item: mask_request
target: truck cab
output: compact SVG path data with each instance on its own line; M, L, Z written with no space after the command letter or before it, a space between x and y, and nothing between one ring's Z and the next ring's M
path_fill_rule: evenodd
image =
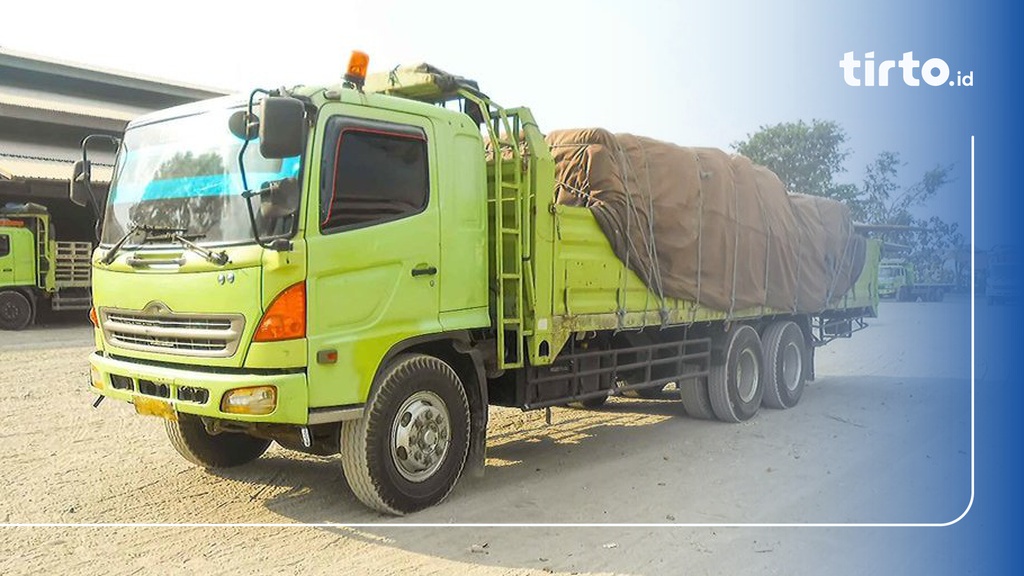
M879 268L879 281L878 290L880 298L894 298L902 300L906 298L902 297L906 290L906 286L913 284L913 278L914 274L912 266L903 262L888 259L883 260Z
M467 364L452 346L491 324L489 305L486 172L480 126L464 113L413 100L330 87L306 88L264 98L258 113L247 98L223 98L143 116L127 126L102 220L102 238L92 260L97 352L91 356L94 388L103 396L132 402L139 413L165 416L172 444L187 458L204 466L236 464L261 454L271 439L304 452L338 453L341 424L362 417L371 390L397 358L414 358L427 349L446 361L416 368L449 382L453 364L473 387L454 393L451 386L416 398L407 407L415 424L429 429L436 454L420 448L394 473L414 479L441 460L438 437L451 438L462 457L444 460L446 466L464 466L472 432L481 444L487 405L472 360ZM295 135L285 153L266 137L277 120L275 104L283 104ZM477 418L437 405L447 393L449 403L473 405ZM443 478L418 499L442 497L452 487ZM384 507L405 511L408 496L399 496Z

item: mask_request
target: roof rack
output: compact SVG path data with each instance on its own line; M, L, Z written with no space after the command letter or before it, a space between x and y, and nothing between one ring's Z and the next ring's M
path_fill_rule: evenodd
M366 91L432 103L437 103L462 98L461 92L466 91L486 99L486 95L480 92L476 81L448 73L426 63L397 67L388 72L376 73L367 76L364 90Z

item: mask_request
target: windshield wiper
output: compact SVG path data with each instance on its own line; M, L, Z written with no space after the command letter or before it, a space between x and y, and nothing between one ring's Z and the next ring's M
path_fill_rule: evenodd
M186 232L186 230L181 228L167 227L158 227L142 224L133 223L125 233L106 253L101 259L100 262L106 265L111 264L131 236L140 231L146 234L141 243L145 243L150 238L149 234L165 234Z
M143 224L133 224L130 228L108 251L100 261L108 265L113 262L117 255L129 238L137 232L143 232L144 235L139 244L145 244L152 241L169 240L174 241L195 252L211 263L222 266L229 262L229 256L223 251L216 253L196 244L192 240L203 238L205 234L198 234L186 235L187 229L178 227L162 227Z
M226 251L214 252L191 241L205 237L205 234L185 235L180 231L171 233L165 237L178 242L200 255L208 261L219 266L223 266L229 262L229 258Z

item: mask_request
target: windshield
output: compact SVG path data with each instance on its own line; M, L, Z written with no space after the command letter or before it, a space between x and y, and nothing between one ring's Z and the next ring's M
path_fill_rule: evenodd
M884 266L879 269L879 279L890 279L894 278L898 275L900 268L898 267Z
M108 199L101 242L107 245L114 243L134 226L179 230L202 244L254 242L238 162L238 154L244 142L229 131L229 118L235 109L226 109L173 119L132 128L127 131ZM258 139L249 142L244 157L246 179L250 190L271 190L252 199L259 234L266 239L294 234L298 206L300 157L270 160L260 156ZM128 244L141 243L144 234L138 231Z

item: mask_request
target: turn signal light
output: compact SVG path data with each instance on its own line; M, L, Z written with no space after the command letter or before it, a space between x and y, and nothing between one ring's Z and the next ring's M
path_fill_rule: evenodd
M258 386L233 389L226 392L222 398L221 411L228 413L260 415L270 414L276 409L276 388L272 386Z
M95 307L91 307L89 311L89 318L93 326L98 328L99 324L97 314Z
M305 336L306 324L306 295L304 282L299 282L287 288L276 297L264 314L256 331L253 339L257 342L269 342L301 338Z

